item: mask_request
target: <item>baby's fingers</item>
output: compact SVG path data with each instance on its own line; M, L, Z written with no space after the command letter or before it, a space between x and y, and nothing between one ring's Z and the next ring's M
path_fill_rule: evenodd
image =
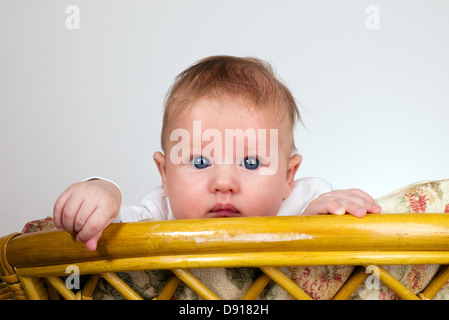
M304 210L303 214L307 215L312 214L326 214L328 213L338 215L342 215L347 213L357 217L362 217L369 213L380 213L381 209L367 193L357 189L350 189L348 190L336 190L322 195L310 203L308 207Z
M96 211L97 207L95 203L86 199L84 199L78 211L74 220L74 224L73 228L75 233L79 233L83 228L87 221L94 212Z
M363 191L358 189L350 189L346 190L337 191L335 199L340 205L346 209L346 212L358 217L362 217L369 213L380 213L381 207L376 204L374 199L370 195Z
M61 215L61 222L63 229L69 233L74 234L76 232L74 228L75 220L78 213L83 204L83 198L80 197L75 194L72 194L65 204Z
M351 198L356 199L359 201L362 201L366 203L373 204L375 203L375 201L369 194L362 190L358 189L349 189L345 190L339 190L344 193L346 198L351 199Z
M85 243L86 247L89 251L95 251L97 247L98 242L102 234L102 232L100 232L90 239Z
M367 206L363 205L360 204L360 203L344 199L339 199L338 201L340 205L344 208L345 212L357 217L364 217L368 212Z
M54 221L59 230L63 232L64 228L62 220L64 209L67 202L70 198L72 194L67 190L63 193L62 193L55 203L53 211L53 215Z
M77 235L76 240L86 242L86 246L90 251L91 249L95 250L97 242L101 235L103 231L115 218L107 218L105 217L112 216L100 208L97 208L89 217Z
M364 206L359 203L350 200L344 199L335 199L337 200L332 200L322 203L323 208L320 208L320 213L328 213L338 215L342 215L346 213L350 214L357 217L364 217L368 213L368 209Z
M302 215L308 215L327 214L331 214L342 215L346 213L346 209L337 201L335 200L331 200L324 198L319 198L312 201L303 212Z

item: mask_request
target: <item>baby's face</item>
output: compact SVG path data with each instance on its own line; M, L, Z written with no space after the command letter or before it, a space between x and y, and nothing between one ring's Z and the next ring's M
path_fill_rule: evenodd
M294 176L301 161L299 154L290 157L291 133L276 115L269 116L263 112L257 111L243 99L216 99L202 98L187 110L173 118L165 149L167 154L156 152L154 157L162 177L162 185L169 200L172 211L176 219L186 219L224 217L259 216L273 216L277 214L282 202L290 193L293 186Z

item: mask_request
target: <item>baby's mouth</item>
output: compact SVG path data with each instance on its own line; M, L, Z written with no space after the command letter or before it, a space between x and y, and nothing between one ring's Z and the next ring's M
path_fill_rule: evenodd
M210 211L208 215L208 217L213 218L234 217L240 217L241 215L239 212L233 205L229 204L216 204Z

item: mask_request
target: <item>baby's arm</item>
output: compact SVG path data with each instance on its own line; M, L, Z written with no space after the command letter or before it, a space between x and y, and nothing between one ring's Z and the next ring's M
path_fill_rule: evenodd
M77 240L86 242L86 249L93 251L96 249L98 240L101 236L104 229L115 219L119 212L122 199L121 193L117 186L106 180L101 180L95 179L90 181L77 182L66 189L57 200L54 206L54 219L56 224L61 231L64 230L76 236Z
M357 217L363 217L368 213L381 213L381 207L377 205L372 197L362 190L354 189L350 189L346 190L336 190L324 193L314 200L311 201L301 215L333 214L341 215L348 213Z

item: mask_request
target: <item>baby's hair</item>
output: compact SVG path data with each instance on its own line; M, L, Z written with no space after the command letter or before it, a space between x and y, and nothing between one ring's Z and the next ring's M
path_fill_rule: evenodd
M199 99L205 97L217 98L230 97L237 97L245 99L261 111L268 111L274 115L278 115L283 120L282 114L287 118L292 134L292 150L295 150L293 139L293 129L297 121L300 121L300 116L295 99L287 87L275 74L270 64L260 59L251 57L215 56L211 56L197 62L177 76L174 83L168 92L165 100L165 104L161 140L162 148L164 148L170 122L173 116L190 106Z

